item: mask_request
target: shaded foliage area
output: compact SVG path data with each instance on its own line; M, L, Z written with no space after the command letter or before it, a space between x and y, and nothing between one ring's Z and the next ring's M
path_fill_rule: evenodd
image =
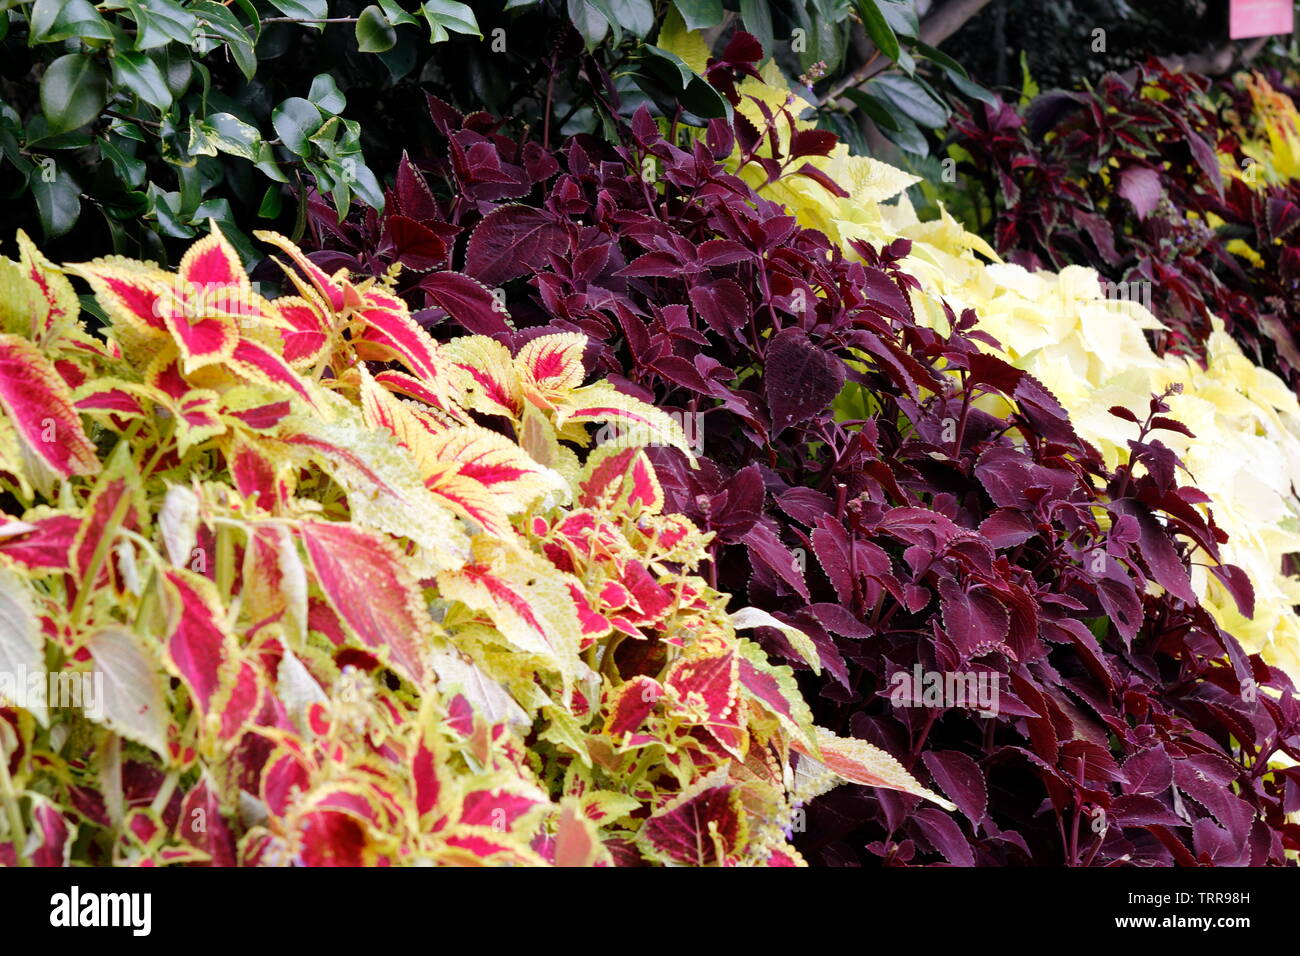
M1126 71L1152 56L1196 54L1223 46L1228 34L1228 0L1073 0L1064 4L1047 0L994 0L945 43L945 49L985 85L1021 87L1021 57L1041 88L1077 86L1084 81L1097 81L1106 71ZM1104 49L1097 48L1095 30L1104 30Z

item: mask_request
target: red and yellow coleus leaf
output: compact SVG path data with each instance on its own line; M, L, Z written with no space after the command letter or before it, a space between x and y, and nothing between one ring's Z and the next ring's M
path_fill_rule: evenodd
M243 282L201 286L181 274L173 275L155 266L114 256L68 267L72 271L88 281L116 329L125 329L128 333L123 343L129 350L139 340L158 344L168 341L179 353L185 373L229 358L241 338L240 319L259 313L260 303L253 295L241 266L237 271ZM213 260L224 258L222 237L215 233L191 247L200 266L190 269L196 275L227 275L227 268L214 266Z
M950 812L956 812L956 805L921 785L893 756L864 740L840 738L819 726L816 730L818 751L814 754L806 745L796 740L791 744L801 756L801 763L808 760L815 767L823 767L847 782L908 793L932 801Z
M582 637L576 608L565 581L547 561L531 553L514 551L499 541L480 535L474 539L471 561L459 570L440 573L437 578L439 589L445 599L459 602L471 611L486 615L508 643L518 649L541 657L568 679L577 674L581 664L579 654Z
M69 567L69 557L82 522L76 514L57 514L31 515L21 523L8 518L0 526L0 553L29 571L63 571Z
M520 381L514 361L504 345L484 336L466 336L453 340L444 347L444 354L453 368L453 395L463 407L488 415L501 415L514 420L520 416L522 408Z
M609 854L599 839L599 830L591 819L575 801L569 800L563 804L556 827L552 857L553 864L560 867L587 867L608 864Z
M621 392L607 382L599 382L572 391L555 403L555 424L567 438L574 427L594 423L608 424L613 443L624 446L664 445L678 448L690 458L692 453L681 425L664 412Z
M771 664L761 647L746 640L739 640L738 645L738 680L744 695L775 718L792 738L802 741L806 748L814 749L816 740L811 712L804 700L790 667Z
M168 617L168 637L164 647L165 659L173 673L182 680L205 724L218 732L221 739L229 739L242 727L255 708L259 692L258 679L247 661L242 660L233 637L227 626L225 613L214 585L209 579L184 569L169 568L162 571L169 598Z
M163 322L181 356L183 369L187 373L203 366L223 362L231 357L241 339L239 328L234 317L219 313L195 312L188 303L165 297L161 300Z
M638 836L638 844L646 855L670 864L696 866L722 865L736 860L744 851L748 838L748 825L740 788L732 784L708 778L680 793L647 819Z
M220 407L219 398L215 392L200 389L190 391L175 407L175 434L179 454L183 456L192 448L224 432L226 427L219 413Z
M437 409L439 402L444 400L445 396L431 389L422 382L411 375L397 370L384 370L374 376L375 380L391 392L411 398ZM449 405L446 410L449 413L455 413L455 408Z
M115 420L137 419L145 416L148 392L135 383L112 379L100 379L87 382L76 390L73 395L74 406L79 412L103 417L111 423Z
M562 399L582 384L584 373L582 358L587 341L586 336L576 333L561 333L542 336L531 340L521 347L515 358L523 393L527 399L539 408L553 410L557 401Z
M389 431L409 454L427 490L449 509L485 532L507 540L515 538L508 510L486 485L460 472L460 465L455 459L440 453L442 426L376 384L366 371L361 370L362 402L367 425Z
M420 724L422 729L410 757L410 783L415 812L422 825L432 829L441 829L456 814L452 794L454 783L450 780L448 748L434 725L431 709L426 706L421 713Z
M368 649L386 652L388 665L419 688L425 686L428 676L426 658L436 630L420 590L393 544L384 536L350 525L316 521L300 521L296 530L304 545L315 579L333 608Z
M43 347L51 347L65 334L73 331L81 310L80 303L75 291L64 275L47 259L43 256L25 233L19 229L17 236L20 253L20 268L38 294L31 322L26 331L26 336Z
M585 578L590 567L611 563L614 574L621 574L627 550L627 544L618 527L606 513L589 510L574 510L567 513L549 529L536 523L541 519L534 519L534 533L543 539L543 551L556 567Z
M341 272L336 276L331 276L313 262L287 237L272 231L255 231L254 235L259 239L274 245L287 253L309 285L304 285L298 273L281 263L281 267L289 278L296 284L305 299L318 301L327 310L333 313L341 313L351 304L359 303L359 297Z
M318 407L312 382L298 374L286 360L269 348L250 339L241 339L235 346L228 360L228 366L244 379L264 384L290 392L312 407Z
M523 510L545 491L563 489L562 480L530 459L518 446L503 436L477 425L445 427L407 402L400 401L362 370L362 399L366 422L373 427L387 429L410 454L429 491L454 511L486 532L511 542L516 536L509 517Z
M366 427L359 413L348 403L336 407L336 421L326 423L315 417L294 414L279 425L274 436L261 440L278 461L286 459L297 466L322 467L346 492L350 516L355 523L410 539L420 546L418 554L406 560L421 577L463 563L469 552L469 539L445 501L434 495L425 485L410 453L393 441L390 431Z
M437 407L445 407L445 394L449 386L449 369L434 340L411 319L405 302L396 296L379 290L371 289L363 292L363 304L357 314L359 329L352 345L359 356L366 359L398 360L427 388L440 397Z
M643 513L656 514L662 509L664 502L663 492L648 458L640 446L623 446L609 444L598 446L590 452L578 482L579 491L578 504L582 507L611 512L627 512L633 515Z
M677 702L675 709L693 722L702 725L721 724L734 725L739 696L739 664L735 651L728 650L684 658L673 665L664 681L666 688L673 692Z
M99 470L100 464L94 447L85 434L68 385L38 348L30 342L13 335L0 335L0 404L20 441L20 447L27 464L27 477L40 487L46 487L48 475L66 478L76 475L93 475Z
M599 639L608 635L613 629L613 623L596 609L581 587L578 581L574 579L567 582L572 597L577 610L581 629L582 640L580 649L584 651Z
M213 221L210 233L190 245L177 268L177 274L188 289L208 291L213 290L237 289L251 294L252 288L239 256L221 232L218 226Z
M662 684L653 678L645 675L637 675L617 687L607 690L604 708L606 715L603 733L616 737L640 730L646 718L653 712L658 701L666 692Z
M258 507L266 511L275 511L278 505L287 504L291 491L288 463L266 454L261 444L246 439L239 435L233 435L223 443L223 448L227 466L235 486L241 495L254 501Z
M274 299L271 304L280 321L280 332L283 342L283 359L295 368L304 369L313 368L323 359L330 341L330 321L314 303L300 296L288 296Z
M476 482L485 488L502 511L512 515L525 510L545 494L566 491L564 483L554 472L541 466L505 436L476 425L464 425L445 429L429 436L430 451L439 461L454 463L457 474Z
M163 320L164 301L174 280L168 273L152 263L145 263L118 256L111 256L66 266L68 271L89 283L97 301L110 319L115 330L125 328L138 339L159 343L169 338L169 331ZM124 345L132 344L129 336Z

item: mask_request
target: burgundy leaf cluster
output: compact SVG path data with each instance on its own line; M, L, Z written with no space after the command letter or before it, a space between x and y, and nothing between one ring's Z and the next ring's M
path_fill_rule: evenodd
M972 155L987 198L997 212L986 228L999 251L1028 268L1090 265L1135 298L1150 298L1153 311L1171 330L1157 336L1157 348L1200 356L1211 328L1210 315L1218 315L1252 358L1300 387L1300 250L1293 235L1300 222L1300 190L1295 185L1258 190L1237 178L1225 179L1220 171L1218 149L1246 163L1223 112L1234 105L1242 116L1251 112L1249 97L1232 87L1216 101L1208 78L1170 70L1153 59L1128 78L1108 73L1092 91L1051 91L1039 97L1022 113L1006 102L970 104L956 125L957 142ZM1264 260L1253 265L1227 251L1232 239L1244 239ZM1224 223L1215 229L1206 224L1211 215Z
M845 787L811 803L797 840L810 862L822 864L1281 864L1300 836L1284 816L1300 808L1300 771L1267 768L1276 752L1300 759L1300 707L1286 676L1244 652L1196 600L1188 575L1193 561L1211 566L1249 614L1253 596L1243 573L1217 561L1224 538L1158 433L1182 429L1157 395L1131 449L1132 463L1111 472L1042 383L983 351L976 314L948 312L948 335L919 324L911 306L918 283L898 266L909 245L855 246L853 258L761 196L723 164L735 152L773 176L817 174L758 146L787 115L769 113L769 130L715 119L699 138L666 136L646 112L638 113L614 146L579 137L551 154L501 135L483 113L464 117L434 102L447 153L402 162L386 209L340 224L313 217L321 264L376 273L403 262L402 288L435 336L490 333L513 347L542 332L578 331L590 336L587 369L683 417L701 449L697 469L672 449L656 449L655 460L670 503L712 533L715 585L809 634L825 665L799 674L819 724L882 746L961 809L953 816L896 792ZM770 654L801 666L780 632L760 633ZM795 148L821 152L832 143L820 135ZM452 286L453 267L483 283ZM965 683L997 694L950 694Z

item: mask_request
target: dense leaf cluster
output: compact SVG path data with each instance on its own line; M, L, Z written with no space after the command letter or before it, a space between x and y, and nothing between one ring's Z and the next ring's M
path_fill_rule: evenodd
M800 865L788 839L800 802L844 782L902 788L954 808L916 782L888 753L815 727L792 674L737 631L780 623L752 607L730 614L726 599L697 574L711 537L664 508L665 496L642 446L634 439L579 452L594 424L686 448L670 418L598 381L583 386L581 335L540 336L514 351L481 336L437 346L384 284L325 275L280 235L259 234L296 263L285 271L297 294L269 300L255 294L233 248L215 231L192 246L176 273L118 257L56 268L20 233L21 259L0 261L0 561L0 865L236 865ZM69 274L88 282L110 322L98 332L86 328ZM788 631L809 665L821 667L807 636Z
M1134 300L1145 301L1170 330L1157 336L1160 347L1201 357L1216 316L1255 361L1277 372L1294 387L1300 384L1300 298L1295 291L1300 269L1293 232L1300 223L1300 189L1285 174L1277 176L1249 141L1272 132L1284 144L1294 113L1272 116L1262 111L1260 100L1272 93L1251 80L1256 96L1234 86L1215 91L1204 77L1170 71L1154 59L1137 70L1133 80L1109 73L1092 91L1055 90L1041 95L1022 112L1007 103L972 105L958 126L959 142L973 157L984 199L994 212L986 227L1000 252L1031 268L1070 263L1092 265Z
M840 186L805 159L830 152L836 139L760 102L763 129L736 113L697 135L638 111L615 148L578 137L554 152L500 134L486 114L463 115L432 102L447 151L402 162L385 210L337 224L314 216L321 264L379 271L401 262L401 289L435 336L486 333L513 346L556 331L580 331L591 339L585 362L628 392L680 416L703 453L698 471L671 449L654 455L670 504L714 535L712 583L810 634L826 668L823 677L803 674L818 719L843 733L880 744L960 806L961 818L925 809L916 798L847 790L813 803L800 844L811 861L827 863L1279 863L1300 835L1283 817L1297 808L1295 771L1269 768L1273 753L1300 754L1300 716L1288 679L1222 632L1188 586L1190 563L1208 564L1248 614L1253 599L1243 574L1217 560L1223 536L1159 434L1184 430L1155 395L1125 464L1109 470L1040 382L987 353L975 313L949 314L946 335L915 321L916 282L897 266L908 245L837 247L755 192L742 175L770 182L808 175L833 191ZM735 40L706 72L736 107L742 101L732 79L753 72L749 47ZM998 707L927 693L927 677L958 674L999 690ZM765 632L769 650L799 664L793 648L774 630ZM457 268L484 287L449 291L446 276Z

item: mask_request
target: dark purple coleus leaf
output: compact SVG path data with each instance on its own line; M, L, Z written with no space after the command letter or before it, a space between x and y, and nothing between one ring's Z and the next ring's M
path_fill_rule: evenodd
M517 203L499 207L486 215L471 234L466 253L465 271L471 276L490 285L496 285L525 274L545 264L549 254L561 252L567 243L567 234L546 212Z
M419 288L425 293L430 304L445 312L449 318L473 334L489 335L504 338L511 332L507 314L497 297L481 283L461 273L444 271L430 274L421 279Z
M1163 193L1161 176L1157 171L1148 167L1133 165L1121 170L1118 176L1118 193L1131 203L1140 218L1145 219L1154 211Z
M729 336L737 333L750 322L752 308L745 293L734 280L723 278L691 289L689 294L692 305L711 329L720 335Z
M956 804L973 825L978 827L985 815L988 803L988 794L983 772L971 757L959 751L938 751L930 750L923 755L924 763L940 791Z
M448 252L447 243L431 229L417 221L400 215L392 215L384 218L384 240L380 247L381 253L402 264L404 268L417 272L426 272L446 263Z
M780 434L784 429L824 410L839 392L846 375L843 361L815 345L806 333L799 329L787 329L778 333L767 346L765 357L764 393L771 420L773 434Z

